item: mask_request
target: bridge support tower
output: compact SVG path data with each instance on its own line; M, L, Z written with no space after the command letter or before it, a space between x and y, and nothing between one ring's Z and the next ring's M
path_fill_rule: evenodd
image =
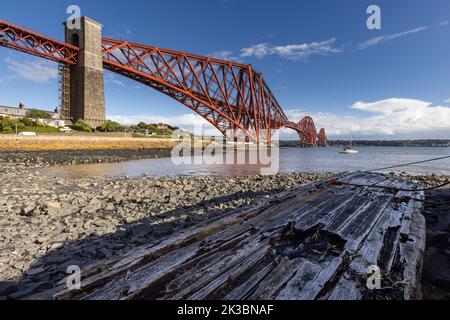
M73 122L82 120L94 128L102 124L106 120L104 86L104 76L102 52L102 25L99 23L87 17L81 17L78 24L80 28L71 29L65 22L65 38L67 43L80 47L78 63L77 65L65 68L62 73L61 100L62 115Z

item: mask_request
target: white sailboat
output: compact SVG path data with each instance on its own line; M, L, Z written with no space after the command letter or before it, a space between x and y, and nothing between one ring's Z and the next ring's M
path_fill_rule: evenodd
M340 151L341 154L357 154L360 152L357 150L353 149L352 145L353 143L353 136L351 126L350 128L350 143L349 147L347 147Z

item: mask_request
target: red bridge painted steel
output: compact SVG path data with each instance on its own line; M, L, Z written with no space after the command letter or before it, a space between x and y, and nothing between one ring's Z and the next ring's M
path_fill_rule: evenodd
M102 49L104 68L146 85L167 95L199 114L230 139L235 138L228 135L228 130L241 132L253 141L262 142L270 142L272 138L272 131L285 127L293 129L299 133L302 145L307 146L327 146L326 132L323 128L318 134L312 118L306 117L298 123L290 122L265 81L262 75L249 65L166 49L107 38L102 38ZM77 65L79 48L34 32L0 19L0 46L20 51L63 64Z

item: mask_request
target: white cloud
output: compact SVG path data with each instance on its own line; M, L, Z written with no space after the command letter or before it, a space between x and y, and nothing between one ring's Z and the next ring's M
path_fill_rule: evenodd
M378 44L394 40L401 37L421 32L429 29L435 27L442 27L447 25L449 21L443 21L445 22L440 22L435 24L431 26L427 26L415 28L401 32L382 36L375 37L367 40L359 44L358 47L359 50L363 50L373 46L379 45Z
M346 45L336 46L336 38L332 38L324 41L317 41L309 43L295 44L291 44L280 46L274 46L268 43L260 43L240 50L240 54L236 55L232 50L223 50L214 52L209 55L211 56L225 60L243 62L243 58L254 57L261 59L267 56L272 56L274 55L286 59L296 61L308 61L309 58L316 55L325 56L343 53ZM442 21L432 25L415 28L401 32L371 38L361 43L357 47L360 51L376 45L409 35L421 32L436 27L443 27L448 25L450 21Z
M381 43L390 41L404 36L420 32L429 29L429 27L419 27L421 28L417 28L398 33L382 36L372 38L367 40L363 42L358 45L358 49L363 50L369 47L377 45Z
M450 107L440 106L424 101L411 99L392 98L384 100L366 103L367 102L357 102L350 108L368 113L366 116L343 116L330 113L320 113L310 114L314 119L318 128L325 127L331 138L348 138L350 127L351 125L355 138L366 139L378 138L381 139L399 139L408 138L412 139L427 138L450 138ZM301 110L288 110L286 113L291 120L299 120L307 114Z
M15 60L8 57L6 60L7 68L13 72L15 77L18 77L22 79L40 83L48 82L49 80L53 80L58 78L58 73L57 64L52 62L36 58L33 58L22 61Z
M263 44L259 44L249 47L250 48L245 48L241 50L241 56L244 57L248 57L255 56L255 57L260 59L268 55L272 54L272 52L273 52L268 43L261 43Z
M450 107L434 105L428 102L412 99L393 98L372 102L356 102L349 108L363 112L362 116L348 116L340 115L329 112L308 113L300 109L289 109L284 111L291 121L297 122L307 115L312 116L318 129L325 128L331 139L349 139L350 127L356 139L408 139L435 138L450 139ZM195 114L184 114L179 116L135 115L130 116L124 115L110 115L109 119L125 124L136 124L142 121L148 123L166 123L197 134L212 135L220 136L220 132L199 115ZM283 129L280 134L281 139L298 139L297 133L290 129ZM199 128L204 131L193 131Z
M446 100L443 102L450 103L450 98Z
M296 61L301 60L308 60L311 56L318 55L324 56L334 54L343 53L342 49L335 47L336 38L333 38L325 41L308 43L298 44L293 44L282 46L271 46L266 43L258 44L251 47L242 49L241 52L241 57L249 57L253 56L260 59L269 55L276 55L283 58Z
M115 84L123 87L126 88L126 85L121 80L113 79L111 81L112 84Z
M104 75L104 80L106 84L113 84L124 88L128 88L128 86L123 82L119 76L111 72L105 72Z
M230 61L234 61L240 63L244 61L241 58L234 55L233 51L227 50L221 50L219 51L215 51L208 55L210 56L219 59Z

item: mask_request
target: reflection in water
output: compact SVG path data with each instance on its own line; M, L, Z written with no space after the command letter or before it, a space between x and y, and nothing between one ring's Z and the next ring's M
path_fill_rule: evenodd
M137 177L146 174L151 177L162 176L239 176L299 172L339 172L346 171L367 170L399 164L424 160L436 157L449 155L450 148L400 148L378 147L359 148L361 154L355 155L345 155L339 154L339 148L283 148L279 150L279 155L273 152L264 156L257 161L258 155L256 150L239 151L232 161L224 161L228 155L220 154L213 156L183 158L182 164L179 159L145 159L113 164L98 164L55 167L43 170L44 175L78 178L107 176L122 177ZM450 159L417 165L388 171L401 172L407 172L413 174L437 174L450 175Z

